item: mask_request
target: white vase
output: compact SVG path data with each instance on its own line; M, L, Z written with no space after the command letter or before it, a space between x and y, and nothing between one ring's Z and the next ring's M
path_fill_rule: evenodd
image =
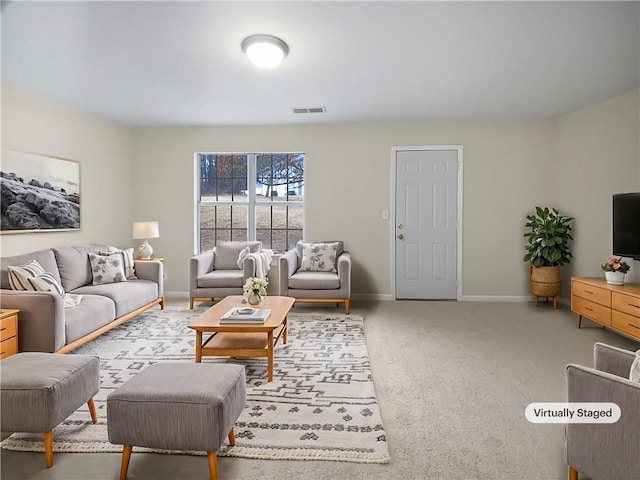
M626 274L621 272L605 271L605 277L608 284L619 285L623 285L624 283L625 275Z
M249 304L253 305L257 305L263 301L262 296L256 293L252 292L249 295L248 299L247 299Z

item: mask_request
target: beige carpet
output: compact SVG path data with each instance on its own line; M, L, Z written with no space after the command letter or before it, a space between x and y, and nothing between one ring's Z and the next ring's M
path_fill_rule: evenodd
M486 479L563 480L567 478L563 425L530 425L524 417L525 405L534 401L564 401L566 394L564 371L567 363L591 364L593 344L600 341L630 349L640 348L637 343L587 322L578 331L575 317L564 304L556 312L544 303L537 309L530 303L425 302L413 301L382 302L352 302L352 313L365 316L365 332L377 398L380 406L391 458L389 464L359 464L347 462L306 461L268 461L225 457L218 461L220 480L276 479L281 480L395 480ZM56 454L54 467L46 470L42 454L0 450L2 480L109 480L118 478L119 454ZM131 479L142 480L207 478L208 468L204 458L195 456L146 454L132 455L129 473ZM294 312L336 313L341 310L331 307L300 306ZM173 300L172 305L185 305L187 300Z

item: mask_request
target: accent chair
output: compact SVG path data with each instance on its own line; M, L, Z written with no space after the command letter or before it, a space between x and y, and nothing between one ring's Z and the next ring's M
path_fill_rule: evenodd
M586 423L567 423L566 430L567 459L570 480L578 480L579 473L589 478L628 479L637 478L640 473L640 456L638 452L638 432L640 432L640 383L629 380L630 370L636 356L634 352L596 342L594 349L594 368L571 364L566 367L566 375L568 391L568 402L613 402L621 408L621 418L615 423L610 424Z
M243 286L247 279L256 275L256 259L246 254L240 262L241 268L238 264L241 252L248 247L251 254L261 251L262 243L259 241L233 241L231 242L220 242L214 249L201 253L190 258L190 279L189 283L190 297L190 309L193 309L195 301L214 301L230 295L241 295L243 291Z
M314 243L298 242L295 248L279 257L279 295L293 297L298 302L327 303L344 304L346 315L350 310L351 278L351 258L350 253L344 250L342 241L335 241L331 242L318 242Z

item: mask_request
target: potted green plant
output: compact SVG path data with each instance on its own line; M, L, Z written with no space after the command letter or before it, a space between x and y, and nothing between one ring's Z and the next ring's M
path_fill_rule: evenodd
M559 214L558 209L545 207L535 207L535 214L526 215L527 222L525 226L529 229L524 235L528 240L525 249L524 261L530 263L530 291L536 298L536 307L539 297L554 297L554 308L557 308L557 297L561 289L561 279L560 266L570 262L572 255L570 251L569 241L573 239L571 234L573 218Z

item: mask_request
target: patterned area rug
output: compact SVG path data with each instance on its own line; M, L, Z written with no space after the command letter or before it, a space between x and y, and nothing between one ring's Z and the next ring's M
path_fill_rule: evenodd
M222 456L268 459L328 460L367 463L389 463L389 453L372 380L362 317L356 315L293 314L289 315L288 345L278 344L275 353L273 382L266 382L266 359L232 359L208 357L202 360L207 363L229 361L245 365L247 378L247 403L235 426L236 447L225 446L217 453ZM191 320L204 311L203 307L192 311L176 307L144 313L71 353L99 356L101 361L101 388L95 399L100 422L92 425L86 404L54 430L54 452L121 452L121 446L109 443L107 434L106 401L107 395L149 365L160 362L194 362L195 332L185 327ZM44 451L41 435L14 433L0 445L5 449L27 451ZM203 455L206 452L160 452ZM139 447L134 451L158 451Z

